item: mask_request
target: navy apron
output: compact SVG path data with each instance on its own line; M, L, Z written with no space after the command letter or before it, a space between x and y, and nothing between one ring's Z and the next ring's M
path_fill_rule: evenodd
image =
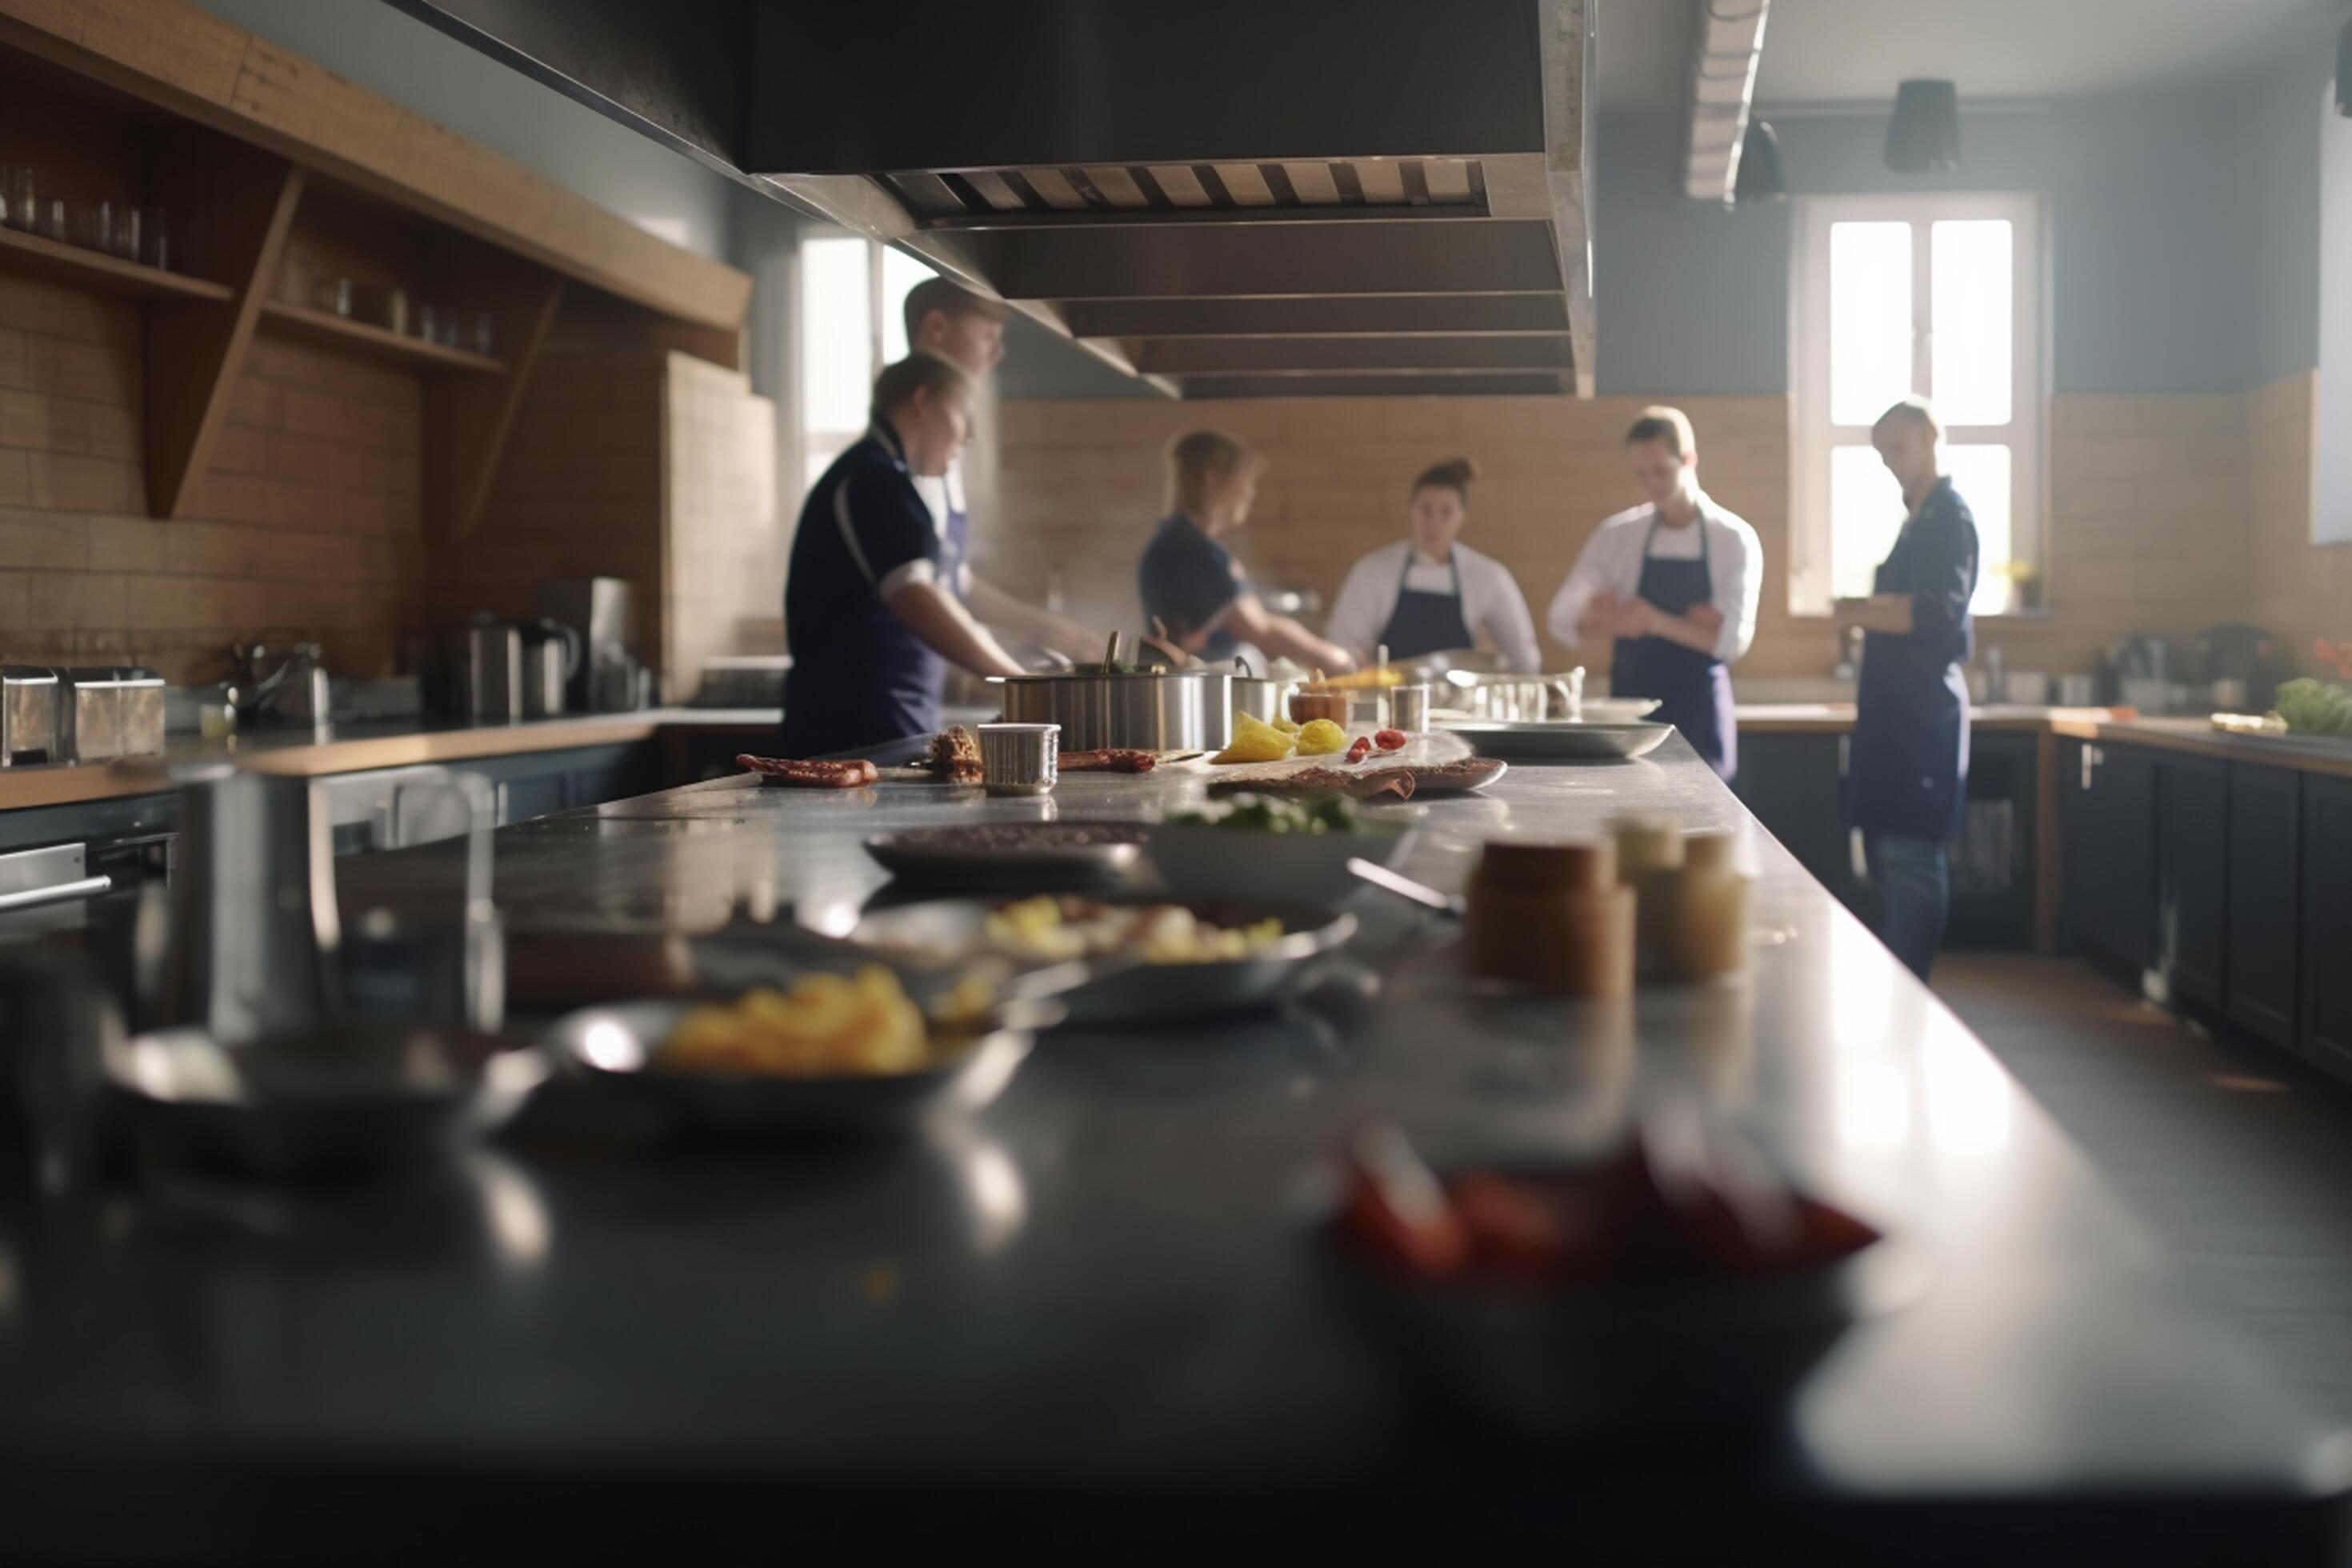
M1913 637L1870 633L1864 638L1847 783L1846 820L1872 838L1884 835L1942 841L1957 834L1964 819L1969 751L1967 686L1959 663L1938 653L1924 652ZM1914 542L1908 527L1874 577L1874 595L1915 592L1910 557Z
M1451 595L1412 590L1406 586L1414 559L1414 552L1408 547L1392 612L1378 640L1388 648L1390 659L1403 662L1438 652L1470 648L1475 640L1462 611L1462 591L1458 554L1448 554L1454 584Z
M1704 761L1727 782L1737 772L1736 724L1727 668L1719 658L1657 636L1617 639L1613 645L1611 680L1612 697L1655 698L1661 705L1651 718L1675 725ZM1648 553L1659 523L1655 516L1645 537L1637 595L1668 616L1683 616L1690 607L1713 600L1706 519L1703 514L1691 524L1700 530L1701 553L1693 560L1656 559Z

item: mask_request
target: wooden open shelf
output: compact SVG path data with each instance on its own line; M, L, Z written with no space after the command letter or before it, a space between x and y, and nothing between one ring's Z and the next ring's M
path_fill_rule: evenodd
M15 229L0 227L0 268L30 274L85 288L141 299L175 299L227 301L234 296L231 288L209 279L164 270Z
M262 302L262 327L268 331L416 369L488 374L502 374L508 367L499 359L468 351L447 347L388 329L282 300L269 299Z

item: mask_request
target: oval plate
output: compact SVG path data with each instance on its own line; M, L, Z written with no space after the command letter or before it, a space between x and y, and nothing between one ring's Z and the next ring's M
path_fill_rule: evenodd
M1145 836L1144 827L1078 823L980 824L970 827L909 829L869 837L863 842L868 856L895 876L908 880L966 886L982 886L1059 880L1108 881L1122 878L1139 858ZM1004 843L988 842L990 835L1004 835ZM1125 841L1104 836L1128 834Z
M1644 756L1675 731L1673 724L1642 721L1617 722L1551 721L1477 721L1448 723L1447 731L1470 743L1480 754L1526 762L1617 761Z

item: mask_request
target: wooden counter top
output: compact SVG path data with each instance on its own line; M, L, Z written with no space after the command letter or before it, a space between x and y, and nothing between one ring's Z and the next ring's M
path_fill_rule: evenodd
M765 730L780 722L775 710L699 710L667 708L496 725L426 728L414 724L352 725L322 733L294 730L254 731L225 742L176 737L162 756L102 764L39 766L0 770L0 811L75 804L161 793L170 787L165 775L172 767L235 758L255 771L311 777L646 741L668 731L705 729Z

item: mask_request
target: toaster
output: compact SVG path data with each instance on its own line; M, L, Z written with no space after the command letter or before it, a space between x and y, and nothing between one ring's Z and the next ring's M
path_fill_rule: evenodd
M102 668L76 668L64 672L60 729L60 753L66 761L89 763L161 753L164 748L164 682L152 669Z
M62 760L60 683L56 670L31 666L0 666L0 767Z

